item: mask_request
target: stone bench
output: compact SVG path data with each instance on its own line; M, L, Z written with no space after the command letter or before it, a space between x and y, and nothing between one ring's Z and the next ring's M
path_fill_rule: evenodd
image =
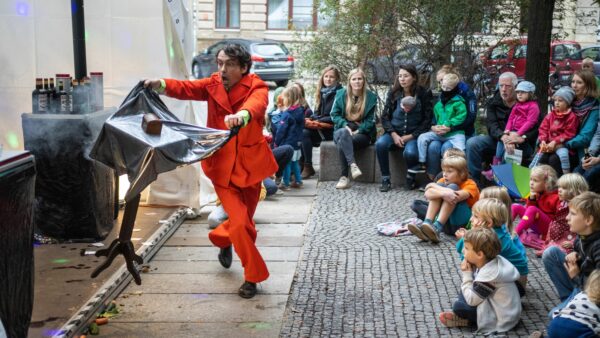
M319 181L336 181L340 178L341 170L339 162L339 153L333 141L322 141L320 147L319 166L320 164L319 177ZM362 175L356 179L357 182L372 183L381 183L381 174L376 155L375 145L370 145L369 147L355 151L355 157L358 167L362 170ZM393 187L405 186L406 176L406 166L401 151L390 151L390 161L391 181ZM417 182L420 183L427 181L426 175L417 175Z

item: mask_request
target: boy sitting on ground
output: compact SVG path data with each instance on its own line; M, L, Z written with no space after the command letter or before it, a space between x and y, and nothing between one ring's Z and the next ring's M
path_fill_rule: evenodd
M560 310L581 290L586 280L593 271L600 268L600 195L592 192L585 192L572 199L569 203L569 212L567 219L571 232L576 233L577 237L574 243L574 250L568 255L559 248L554 246L546 249L542 255L542 259L545 268L557 290L562 303L554 310Z
M458 300L454 303L452 311L440 313L439 317L441 322L448 327L471 326L477 326L479 332L486 334L493 332L498 333L505 332L511 329L519 322L522 309L519 293L515 282L520 276L516 268L507 260L499 255L501 248L500 242L495 232L488 228L477 228L467 232L464 238L464 254L465 258L461 264L461 268L463 275L463 280Z
M430 241L437 244L440 240L439 235L442 230L449 235L453 235L461 226L465 226L468 223L471 216L471 207L479 198L479 191L477 185L473 180L468 178L467 162L464 157L454 156L450 156L442 160L443 178L436 183L431 183L426 186L425 191L425 196L429 202L424 222L421 224L409 224L408 229L412 234L425 241Z

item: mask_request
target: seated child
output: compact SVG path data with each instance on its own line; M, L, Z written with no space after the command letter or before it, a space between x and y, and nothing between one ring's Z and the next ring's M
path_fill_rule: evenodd
M553 318L548 327L547 333L550 338L579 337L600 337L600 270L594 270L590 275L586 284L585 291L579 293L568 303L566 307L553 313Z
M510 220L509 212L505 203L495 198L485 198L478 201L472 208L471 224L473 229L478 228L491 228L496 234L501 244L501 248L500 255L513 264L518 270L520 275L518 288L521 295L525 295L525 289L528 273L528 259L524 247L519 243L515 243L515 237L518 242L518 236L512 237L508 231L506 225ZM463 260L464 236L457 241L456 247L461 259Z
M429 202L424 222L421 224L409 224L408 228L411 233L421 239L435 243L440 242L439 233L443 230L450 235L454 234L457 229L467 224L471 216L471 212L470 208L479 198L479 191L477 185L473 180L468 178L468 172L466 158L455 156L446 157L442 162L443 178L436 183L431 183L426 186L425 191L425 196Z
M463 275L461 289L458 300L454 303L452 311L440 313L439 317L441 322L448 327L452 327L476 325L478 332L485 334L506 332L510 330L519 322L522 309L518 288L515 282L519 279L519 274L516 268L507 260L499 255L501 248L500 242L494 231L487 228L477 228L466 232L464 239L465 244L464 253L465 257L460 266Z
M582 175L572 173L563 175L558 181L558 194L560 201L559 205L554 217L549 224L548 232L546 242L543 249L536 251L536 255L540 257L545 249L551 246L556 246L566 253L570 253L573 249L573 245L576 235L570 231L568 223L566 218L569 212L568 203L573 198L588 190L588 185Z
M424 220L426 215L427 209L429 204L427 201L419 199L415 199L411 204L410 208L415 212L420 220ZM466 159L466 155L464 151L456 148L449 148L444 151L443 155L442 160L448 157L452 156L456 156L461 157ZM440 172L433 181L436 182L443 178L443 172Z
M600 268L600 195L592 192L585 192L572 199L569 203L569 212L567 219L571 232L576 233L577 237L574 243L573 252L567 254L556 246L549 247L543 252L542 259L545 268L557 290L561 303L557 308L562 309L571 298L580 291L586 280L593 271Z
M553 168L548 165L541 165L531 169L530 176L530 194L526 201L526 205L516 204L512 204L512 214L514 218L520 217L520 221L516 227L516 231L525 246L529 246L539 250L544 243L539 239L545 239L547 234L550 221L554 218L560 202L556 188L557 175Z
M571 111L570 107L575 94L572 88L568 87L562 87L553 95L554 103L554 107L550 113L545 116L539 128L539 147L541 152L546 153L556 153L560 160L563 173L567 173L571 172L570 164L569 151L564 145L566 141L570 140L577 134L579 121L576 115Z
M434 124L431 128L431 131L419 135L417 142L419 157L419 168L408 168L409 172L422 172L425 168L425 164L427 156L427 151L429 144L433 141L450 142L453 148L457 148L464 151L466 142L464 130L457 130L452 131L452 127L457 127L463 124L467 116L467 110L464 98L459 93L458 85L459 79L457 75L452 73L448 73L443 77L442 84L442 92L439 100L434 107Z

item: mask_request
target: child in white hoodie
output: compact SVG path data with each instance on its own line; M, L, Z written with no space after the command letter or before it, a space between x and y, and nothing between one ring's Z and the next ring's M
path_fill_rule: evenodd
M477 228L467 232L464 237L464 259L461 265L463 280L458 300L453 304L453 311L443 312L439 315L440 321L447 327L469 326L476 325L479 331L484 334L506 332L513 328L519 321L522 309L519 292L515 283L520 276L516 268L507 260L500 255L501 245L497 235L493 230L486 228Z

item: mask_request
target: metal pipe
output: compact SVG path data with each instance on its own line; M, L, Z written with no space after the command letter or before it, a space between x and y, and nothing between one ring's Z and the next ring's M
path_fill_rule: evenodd
M83 0L71 0L72 26L74 59L75 71L75 79L82 80L87 74L86 56L85 37L84 8Z

